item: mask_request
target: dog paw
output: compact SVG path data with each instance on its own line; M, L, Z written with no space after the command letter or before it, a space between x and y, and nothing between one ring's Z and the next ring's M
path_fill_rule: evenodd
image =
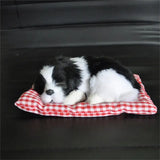
M78 90L75 90L73 91L65 98L64 103L66 105L73 105L84 100L85 99L85 95L82 91Z

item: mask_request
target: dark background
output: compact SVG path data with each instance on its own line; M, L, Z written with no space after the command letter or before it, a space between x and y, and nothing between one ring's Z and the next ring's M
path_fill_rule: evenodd
M159 64L160 60L159 41L159 0L102 0L95 0L91 1L85 0L56 0L2 0L1 3L1 97L1 158L6 159L99 159L159 159L159 111L157 115L146 116L130 115L124 114L117 116L94 118L71 118L45 117L36 115L19 110L14 105L14 103L22 93L30 88L33 82L37 69L42 62L57 55L76 56L88 55L103 56L110 56L117 59L132 70L135 73L139 74L145 86L148 93L157 107L159 108Z

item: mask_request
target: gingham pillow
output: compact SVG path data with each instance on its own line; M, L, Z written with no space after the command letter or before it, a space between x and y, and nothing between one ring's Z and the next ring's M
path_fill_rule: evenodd
M155 106L150 98L146 92L144 86L141 81L140 77L138 75L134 75L137 81L141 86L141 88L139 96L139 100L136 102L130 102L104 103L93 105L83 102L72 106L60 104L50 104L44 105L41 100L37 92L32 89L29 90L22 94L21 96L15 104L17 107L25 111L29 112L46 116L51 116L72 117L98 117L114 115L118 115L122 113L136 114L143 115L148 115L155 114L157 111L157 107Z

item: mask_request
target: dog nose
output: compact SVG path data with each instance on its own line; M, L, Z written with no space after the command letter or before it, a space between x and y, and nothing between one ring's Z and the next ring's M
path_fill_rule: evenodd
M47 95L51 95L55 92L51 89L47 90L46 89L46 93Z

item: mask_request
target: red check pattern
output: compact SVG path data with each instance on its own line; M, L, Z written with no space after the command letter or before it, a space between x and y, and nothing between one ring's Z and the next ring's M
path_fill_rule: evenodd
M29 90L22 94L21 96L15 104L17 107L25 111L29 112L46 116L51 116L72 117L98 117L114 115L118 115L122 113L145 115L157 114L157 108L153 103L149 96L146 92L144 86L141 81L140 77L138 75L134 75L137 81L141 86L141 88L139 96L139 100L136 102L128 102L104 103L93 105L91 105L85 102L79 103L75 105L69 106L62 104L50 104L44 105L41 100L40 97L37 92L32 89Z

